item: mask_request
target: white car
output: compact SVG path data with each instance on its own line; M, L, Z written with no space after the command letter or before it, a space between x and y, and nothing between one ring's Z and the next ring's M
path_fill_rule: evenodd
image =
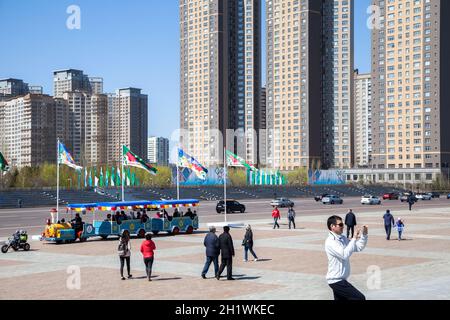
M416 199L421 200L432 200L432 196L429 194L416 194Z
M381 205L381 199L375 196L366 195L368 196L363 196L361 199L361 204L364 205Z

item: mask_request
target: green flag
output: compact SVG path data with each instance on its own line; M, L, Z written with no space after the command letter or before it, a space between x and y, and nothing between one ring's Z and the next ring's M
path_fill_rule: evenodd
M0 153L0 171L7 171L9 170L9 166L6 160L3 156L1 152Z

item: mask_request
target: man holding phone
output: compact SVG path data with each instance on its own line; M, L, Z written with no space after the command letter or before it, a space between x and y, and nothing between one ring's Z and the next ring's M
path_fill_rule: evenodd
M364 225L362 230L358 229L355 236L350 240L343 235L344 227L343 219L337 216L332 216L327 220L327 225L330 232L325 244L325 248L328 259L328 266L327 281L333 292L335 300L365 300L365 296L358 290L350 284L347 280L350 275L350 258L353 253L363 251L367 244L368 238L368 227Z

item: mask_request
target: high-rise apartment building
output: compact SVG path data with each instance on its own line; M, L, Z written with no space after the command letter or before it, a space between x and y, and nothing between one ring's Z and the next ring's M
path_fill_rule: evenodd
M321 43L322 17L322 1L310 0L267 0L266 5L267 59L267 105L266 109L268 134L267 153L268 166L285 170L291 170L301 167L308 167L321 161L322 157L321 151L322 75Z
M260 0L207 1L203 0L180 0L181 97L180 112L180 128L187 134L182 134L180 141L183 148L205 165L222 163L222 149L225 139L228 148L237 153L249 162L256 164L258 151L258 116L261 71L260 66ZM232 134L227 135L227 130L233 130Z
M107 113L108 107L106 95L92 95L88 93L80 92L64 92L63 99L67 102L68 108L68 117L69 117L67 129L68 133L68 140L64 142L70 150L75 161L84 165L98 165L107 163ZM63 117L63 113L59 116Z
M141 93L141 89L131 88L126 88L117 90L115 95L109 94L107 98L108 102L109 117L108 124L108 162L116 164L120 164L122 157L122 146L126 145L135 153L143 158L147 157L148 150L147 146L148 138L148 96Z
M374 168L384 169L417 168L437 168L448 167L450 163L450 128L447 123L450 118L450 90L444 90L449 83L450 71L450 38L445 34L450 28L450 20L446 18L450 13L450 2L438 0L374 0L373 4L379 7L381 13L380 24L372 31L372 62L373 158L372 163Z
M372 137L371 132L372 128L371 91L371 74L359 74L357 69L354 75L354 117L355 121L354 126L354 149L355 167L365 167L369 166L372 148Z
M161 137L148 137L148 161L154 164L166 166L169 164L169 139Z
M6 79L0 79L0 96L14 97L19 96L25 95L29 93L29 88L28 84L23 82L23 80L17 79L10 78Z
M353 165L353 114L353 0L267 0L266 21L267 31L267 113L268 139L267 152L269 165L284 170L291 170L302 167L329 168L347 168Z
M22 167L27 166L37 166L45 162L56 163L56 148L57 142L55 132L55 102L53 98L47 95L37 95L29 94L3 102L1 122L3 139L2 144L2 151L10 164L12 166Z
M89 81L92 93L93 94L103 94L103 78L99 77L89 77Z
M322 104L323 112L322 118L323 122L322 128L323 168L351 168L354 162L353 154L354 136L353 100L354 60L354 0L323 0L323 28L322 32L323 42L323 100Z
M80 70L70 69L62 70L54 71L53 75L54 89L54 98L61 98L65 92L73 92L77 91L82 92L91 93L92 91L89 79L89 77Z

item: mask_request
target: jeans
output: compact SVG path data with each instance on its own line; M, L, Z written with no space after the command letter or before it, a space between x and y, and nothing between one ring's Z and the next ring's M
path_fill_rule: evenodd
M218 256L212 257L207 255L206 260L202 273L202 276L205 276L207 273L212 262L214 265L214 274L217 275L219 268L218 260Z
M402 231L398 231L398 239L401 240L402 240L401 235L402 237Z
M144 258L144 263L146 267L146 272L148 280L149 279L151 279L152 267L154 261L154 257L149 257L151 258Z
M130 274L130 257L120 257L120 273L123 278L123 276L124 262L126 261L127 268L128 274L129 276Z
M244 259L247 260L248 260L248 252L250 249L250 252L256 260L257 258L257 256L253 250L253 246L246 246L248 245L244 246Z
M278 221L279 218L274 218L274 225L273 229L275 229L275 227L278 227L279 230L280 227L277 221Z
M349 283L345 280L344 280L337 283L328 285L332 288L335 300L366 300L365 296L359 291L355 288Z

